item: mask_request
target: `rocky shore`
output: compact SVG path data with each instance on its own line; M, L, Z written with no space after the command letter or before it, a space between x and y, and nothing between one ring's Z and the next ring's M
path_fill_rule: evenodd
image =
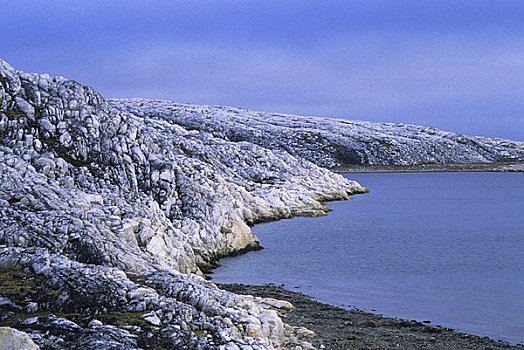
M114 108L92 89L61 77L19 72L0 60L0 267L5 282L0 286L0 324L28 333L38 346L45 349L79 348L92 349L182 348L267 349L289 346L290 330L285 328L277 314L262 302L220 290L203 278L202 269L210 268L219 257L257 248L259 243L248 226L258 222L300 215L324 215L326 210L321 201L348 199L350 194L366 191L360 185L285 152L271 150L246 142L230 142L196 130L189 130L158 116L141 116Z
M249 226L257 223L300 215L313 216L325 215L324 201L344 200L367 189L322 167L355 164L410 164L479 161L522 161L524 154L522 143L505 140L469 137L417 126L344 121L332 119L274 115L221 107L182 105L173 102L146 100L106 100L91 88L65 78L17 71L0 59L0 281L0 340L5 344L26 344L24 348L59 349L251 349L308 348L312 345L296 336L303 329L285 324L276 310L293 308L286 302L234 294L220 289L203 278L203 271L213 267L218 258L260 248Z
M488 338L457 332L452 329L430 325L429 321L425 323L409 320L390 318L356 309L348 310L318 302L304 294L287 290L279 286L271 285L263 285L221 284L220 288L239 294L248 294L260 297L269 297L287 301L293 304L295 308L291 310L279 310L279 314L284 322L292 326L306 327L297 332L299 339L307 339L315 348L335 350L360 349L407 349L464 350L469 349L473 350L490 349L494 350L511 349L524 349L524 345L512 345L506 342L493 340Z
M402 166L390 165L379 165L375 166L363 165L349 165L332 168L331 170L338 173L387 173L420 172L524 172L524 162L520 161L508 161L506 162L478 163L454 164L431 164L409 165Z

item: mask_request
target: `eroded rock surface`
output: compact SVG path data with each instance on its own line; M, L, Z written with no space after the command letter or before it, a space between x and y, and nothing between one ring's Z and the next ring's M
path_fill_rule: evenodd
M348 199L349 195L366 191L359 184L319 167L346 164L413 164L431 162L475 162L523 159L522 143L496 139L473 138L411 125L383 124L255 113L231 108L182 105L171 102L144 100L106 100L92 89L65 78L19 72L0 59L0 282L0 325L26 332L41 349L143 349L150 348L213 349L262 349L308 347L308 342L293 343L297 332L282 322L275 309L291 309L291 304L275 300L241 296L220 290L202 278L202 271L213 266L217 258L259 247L257 238L251 233L250 224L300 215L325 215L322 201Z
M250 111L231 107L190 105L158 100L132 99L113 99L108 102L114 106L142 116L149 116L169 120L189 130L197 130L210 133L216 137L235 142L246 141L273 150L277 149L308 160L323 167L331 167L353 165L398 165L476 163L510 161L524 161L524 143L495 138L477 137L467 136L423 126L397 123L383 123L290 115L274 114Z
M288 332L272 307L278 304L235 295L218 289L200 277L202 269L212 267L218 257L258 247L258 240L248 227L257 222L301 215L324 215L326 209L320 201L348 199L350 194L365 191L360 185L278 149L272 150L250 142L231 142L205 131L189 130L168 118L138 114L108 103L95 90L64 78L18 72L0 59L0 271L4 282L0 288L0 323L27 332L41 348L63 348L124 349L160 347L177 348L271 349L288 344Z

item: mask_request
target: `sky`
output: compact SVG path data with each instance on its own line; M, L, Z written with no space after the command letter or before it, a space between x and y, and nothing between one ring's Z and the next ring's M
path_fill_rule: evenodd
M186 103L233 106L259 111L333 117L349 119L421 124L471 135L494 136L524 141L524 0L407 1L399 0L334 1L212 0L195 1L159 0L24 1L0 0L3 15L0 21L0 57L18 70L64 76L94 88L105 97L139 97L165 99Z

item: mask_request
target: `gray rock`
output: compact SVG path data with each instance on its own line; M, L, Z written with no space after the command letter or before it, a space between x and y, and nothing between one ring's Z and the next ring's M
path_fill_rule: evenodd
M54 125L46 118L43 118L38 121L39 125L43 131L46 131L51 134L51 135L55 133L56 129Z
M149 313L147 314L142 316L143 319L148 322L155 326L159 326L161 325L161 321L159 317L154 313Z
M0 327L0 348L4 350L35 350L39 348L33 341L29 335L25 333L12 328L6 327Z
M27 332L41 348L126 349L160 346L168 348L279 349L292 335L272 308L293 308L286 303L232 294L221 290L201 277L202 270L213 266L218 257L258 247L258 240L249 227L254 223L302 215L326 215L322 201L349 199L349 195L366 191L359 184L320 167L351 163L384 164L522 159L522 144L500 139L473 138L417 126L360 122L255 113L232 108L183 105L165 101L139 100L106 100L92 89L64 78L18 72L0 59L0 271L23 271L28 284L37 283L43 292L20 305L4 303L11 313L39 311L35 316L11 325Z
M9 299L5 297L1 296L0 297L0 312L3 311L21 311L22 309L22 307L21 307L15 303L14 303Z
M280 150L308 160L320 166L329 167L358 164L369 165L401 165L467 163L492 162L510 160L524 160L524 152L523 143L503 139L467 136L423 126L395 123L382 123L326 118L264 113L229 107L191 105L159 100L131 99L113 99L108 102L116 108L134 113L140 116L164 119L188 129L202 131L211 134L215 137L234 142L248 142L273 150Z

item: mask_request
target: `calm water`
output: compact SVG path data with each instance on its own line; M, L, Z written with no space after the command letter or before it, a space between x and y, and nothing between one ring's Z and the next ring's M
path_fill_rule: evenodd
M297 218L266 224L256 225L253 229L260 239L264 250L221 260L223 266L215 271L212 281L225 283L232 282L252 284L276 283L304 292L321 301L341 306L353 306L396 317L423 320L471 333L509 341L515 343L524 342L524 173L414 173L410 174L351 174L346 176L358 181L372 191L368 194L355 196L355 200L332 203L330 215L320 218Z

